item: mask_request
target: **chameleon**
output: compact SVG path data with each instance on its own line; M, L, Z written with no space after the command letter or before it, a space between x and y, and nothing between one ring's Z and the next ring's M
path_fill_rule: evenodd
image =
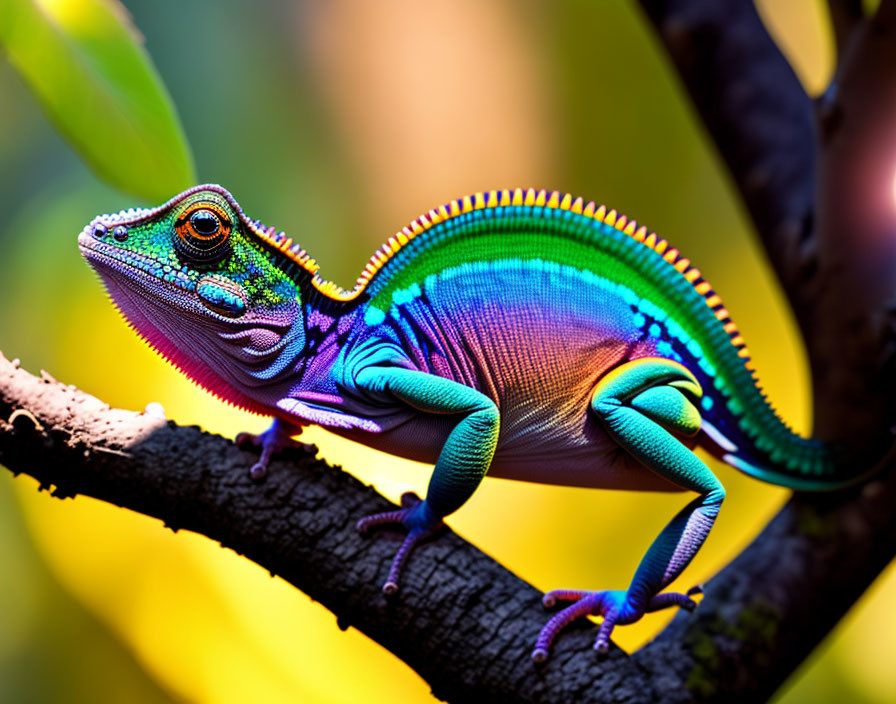
M135 208L94 218L78 235L79 250L101 278L114 305L142 338L199 385L233 405L274 418L264 434L238 434L236 442L262 450L250 474L261 479L273 454L291 445L303 427L313 424L373 448L434 465L424 500L406 493L400 509L359 519L360 532L391 523L408 531L388 571L383 592L396 595L408 555L469 499L486 475L533 482L602 489L691 492L695 495L653 541L626 589L589 591L561 589L544 593L543 605L569 604L548 620L534 644L532 660L543 663L562 628L583 616L602 617L593 647L605 655L615 626L635 622L647 613L672 607L694 610L700 586L683 593L665 590L687 566L708 536L726 495L722 483L694 451L698 447L758 480L799 490L832 490L862 479L858 466L839 445L797 435L777 414L762 391L745 342L718 295L694 265L664 239L615 211L553 190L497 189L453 200L419 216L376 251L350 290L321 277L316 261L286 234L247 216L226 188L208 184L195 186L156 208Z

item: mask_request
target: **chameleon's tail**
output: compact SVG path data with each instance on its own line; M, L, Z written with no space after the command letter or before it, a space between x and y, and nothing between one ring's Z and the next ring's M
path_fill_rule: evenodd
M889 447L883 442L857 449L802 436L792 431L771 406L763 393L754 386L755 397L730 404L722 403L719 413L705 412L701 431L706 440L705 447L728 464L763 481L797 490L815 491L830 490L855 484L873 474Z

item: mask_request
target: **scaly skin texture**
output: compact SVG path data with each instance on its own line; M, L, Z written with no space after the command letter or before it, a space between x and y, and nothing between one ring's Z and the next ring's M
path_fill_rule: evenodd
M594 648L605 653L614 625L634 622L647 612L674 606L695 608L691 595L661 591L681 573L707 537L725 494L720 482L691 449L698 444L732 465L763 480L798 489L829 490L858 480L851 467L869 465L878 448L868 448L868 458L845 457L841 449L794 435L775 414L756 385L746 346L717 295L690 262L656 235L601 206L546 191L493 191L451 202L417 218L376 253L352 290L346 291L318 276L316 263L287 236L246 217L232 196L218 185L193 187L159 208L127 211L94 219L79 235L80 250L101 276L113 300L138 333L188 375L225 400L276 419L269 433L243 438L263 447L252 476L263 476L269 456L307 424L317 424L366 445L436 465L424 501L407 495L400 510L361 519L359 530L394 522L409 532L389 571L384 591L397 593L402 567L416 544L442 526L442 519L463 505L486 474L537 482L606 488L695 492L698 496L674 517L645 555L628 589L592 592L552 591L545 596L546 607L564 599L574 603L550 619L536 643L532 659L543 662L556 635L568 622L588 614L604 616Z

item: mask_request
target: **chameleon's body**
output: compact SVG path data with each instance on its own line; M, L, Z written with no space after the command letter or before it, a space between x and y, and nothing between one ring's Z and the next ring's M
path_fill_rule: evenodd
M539 482L592 487L697 492L699 496L677 515L652 545L627 591L549 593L546 604L558 598L577 602L551 620L540 636L533 657L541 661L560 626L589 612L605 616L595 647L605 649L613 624L635 621L646 611L694 604L686 594L659 593L688 563L707 536L725 493L719 481L689 449L697 444L751 475L797 489L831 489L857 479L833 447L796 436L781 422L755 384L746 347L718 297L695 269L663 240L601 206L546 191L494 191L451 202L418 218L378 251L351 292L319 278L314 260L284 235L247 218L229 194L218 186L199 186L157 208L97 217L78 237L82 252L102 275L117 306L146 339L193 378L227 400L277 419L270 432L253 439L264 446L262 461L252 469L261 474L271 453L310 422L387 452L437 464L425 501L361 521L362 530L379 523L403 523L410 532L391 569L385 589L394 592L404 559L416 541L441 526L441 519L464 504L485 474Z

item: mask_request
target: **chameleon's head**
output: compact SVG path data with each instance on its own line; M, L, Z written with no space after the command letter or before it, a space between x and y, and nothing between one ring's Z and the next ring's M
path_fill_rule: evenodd
M193 379L231 402L261 411L277 393L275 386L291 374L301 359L305 343L301 288L317 268L313 261L281 233L247 218L231 195L218 185L194 186L156 209L135 209L99 216L83 229L78 238L80 251L101 277L114 303L140 335Z

